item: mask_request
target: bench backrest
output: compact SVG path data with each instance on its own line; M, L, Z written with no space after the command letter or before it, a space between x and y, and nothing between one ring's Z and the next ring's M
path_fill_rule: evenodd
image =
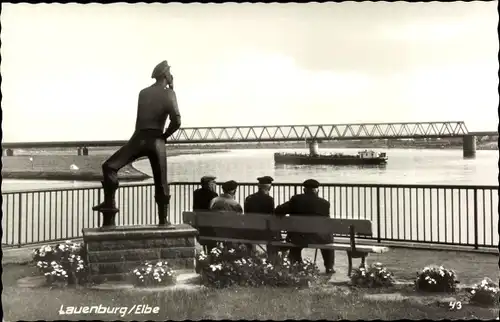
M341 235L350 235L350 227L353 227L356 235L372 236L372 223L368 220L344 219L338 219L314 216L298 216L278 217L274 215L262 214L240 214L228 212L201 212L183 212L183 222L191 225L196 228L203 227L210 227L240 229L280 231L285 231L303 233L334 234Z
M269 219L270 215L254 214L249 215L247 214L243 215L238 213L228 212L202 212L199 211L195 212L183 212L183 222L196 228L203 227L226 228L236 229L255 230L265 231L269 230Z
M367 220L345 219L340 219L312 216L307 217L305 216L291 216L287 217L275 217L270 220L270 230L284 230L293 232L304 233L332 234L345 235L350 235L350 226L354 227L354 230L357 235L371 236L373 234L371 221Z

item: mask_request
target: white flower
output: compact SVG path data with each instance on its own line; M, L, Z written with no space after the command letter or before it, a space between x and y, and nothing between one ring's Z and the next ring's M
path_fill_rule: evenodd
M221 270L222 268L221 264L216 264L218 265L210 265L210 268L213 270L211 271Z
M231 250L230 248L228 252L231 254L232 254L236 251L235 250L231 248Z
M425 280L429 280L430 278L431 277L427 276L426 275Z
M477 292L475 290L471 290L471 294L475 294Z
M439 267L440 270L444 270L444 267L442 266Z

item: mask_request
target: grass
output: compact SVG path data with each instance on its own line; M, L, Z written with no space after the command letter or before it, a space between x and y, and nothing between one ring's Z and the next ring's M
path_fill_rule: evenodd
M498 317L498 308L487 308L470 305L463 302L461 310L450 311L448 305L435 302L427 304L410 299L394 302L367 300L362 297L368 293L386 293L397 292L407 295L417 295L410 287L373 290L351 289L344 287L325 284L311 289L301 290L262 288L234 288L222 290L211 290L156 292L146 293L126 291L100 291L83 288L70 289L22 288L16 286L16 281L20 278L37 274L36 269L28 265L4 265L4 277L3 307L6 320L29 320L42 319L46 320L67 319L71 320L86 319L111 320L190 320L213 319L270 319L274 320L297 319L325 319L329 320L348 319L380 319L384 320L407 319L493 319ZM372 261L379 261L385 264L394 272L397 279L414 279L416 271L429 264L442 264L457 271L461 283L471 284L478 282L486 275L493 279L498 278L498 257L490 254L400 249L393 249L389 253L370 255ZM158 315L128 315L121 317L117 314L64 316L57 314L61 306L100 305L107 306L133 307L133 305L146 304L150 306L158 306L160 310ZM336 274L345 274L346 259L344 252L336 252ZM464 293L442 296L452 296L459 300L465 301ZM314 254L313 250L305 250L304 255L313 259ZM321 254L317 263L321 267Z

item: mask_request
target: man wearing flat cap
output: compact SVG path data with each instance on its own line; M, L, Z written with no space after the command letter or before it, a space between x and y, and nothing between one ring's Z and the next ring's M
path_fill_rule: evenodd
M230 212L238 213L240 214L244 212L240 204L235 200L235 196L238 185L233 179L222 184L222 188L223 194L213 199L212 199L210 207L211 211ZM217 237L238 238L240 233L235 230L228 228L215 228L215 233ZM227 247L232 248L236 248L238 245L231 243L225 243Z
M241 206L235 199L235 195L238 185L234 180L232 180L225 182L222 185L223 194L211 200L210 209L214 211L225 211L232 212L243 213L243 210Z
M275 180L269 176L265 176L257 178L258 183L258 191L255 193L250 195L245 199L244 206L244 214L273 214L275 205L274 198L269 195L272 183ZM251 236L255 237L251 239L258 239L257 236L262 235L262 232L258 231L246 230L245 235ZM254 246L251 244L247 244L247 249L254 249ZM268 249L268 254L274 253L274 249ZM267 239L266 236L262 236L263 240Z
M216 185L215 181L216 177L208 175L201 178L201 188L197 189L193 192L193 211L210 211L210 204L213 199L219 195L215 191ZM202 227L199 231L201 236L214 237L215 235L213 228ZM217 243L213 241L201 241L197 240L201 243L199 244L206 246L209 253L213 248L215 248Z
M103 213L103 226L114 226L114 215L117 211L115 199L115 193L119 185L117 172L125 166L142 157L147 157L151 165L155 187L155 198L158 208L159 225L168 225L167 212L170 199L170 194L167 182L166 140L181 127L181 120L176 97L173 87L173 77L170 71L170 67L166 60L154 67L151 77L157 80L154 84L140 91L138 99L138 106L135 131L129 141L102 164L103 176L104 201L92 209ZM168 127L165 131L166 118L170 119ZM114 213L111 217L105 214Z
M303 193L295 195L287 202L275 208L275 214L281 215L300 216L319 216L330 217L330 203L326 200L318 196L319 182L313 179L309 179L303 182ZM290 242L298 245L317 244L333 243L333 236L310 233L301 233L289 232L286 237ZM328 274L334 273L334 250L321 249L323 259L326 272ZM295 262L302 261L301 254L303 247L295 247L290 249L289 257L291 262Z

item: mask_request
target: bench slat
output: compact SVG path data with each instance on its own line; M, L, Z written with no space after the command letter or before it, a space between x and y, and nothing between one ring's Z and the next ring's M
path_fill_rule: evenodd
M245 215L233 212L222 213L220 212L184 212L183 214L184 222L193 226L202 227L228 228L233 229L256 230L267 231L267 223L270 216L268 215L258 215L260 214Z
M349 244L343 244L333 243L331 244L309 244L304 247L305 248L324 249L343 250L347 251L352 249ZM360 252L375 253L383 253L389 251L389 248L385 247L378 246L364 245L360 245L356 244L356 251ZM298 246L292 243L276 242L271 242L270 244L273 246L291 247Z
M226 242L243 243L260 244L265 245L269 242L266 241L258 240L236 239L234 238L214 237L201 237L200 235L199 239L201 240L214 241Z
M349 234L349 226L353 225L355 228L355 233L358 235L372 235L372 226L371 221L367 220L338 219L314 216L301 216L277 217L270 218L270 230L284 230L293 232L306 233L331 234Z

